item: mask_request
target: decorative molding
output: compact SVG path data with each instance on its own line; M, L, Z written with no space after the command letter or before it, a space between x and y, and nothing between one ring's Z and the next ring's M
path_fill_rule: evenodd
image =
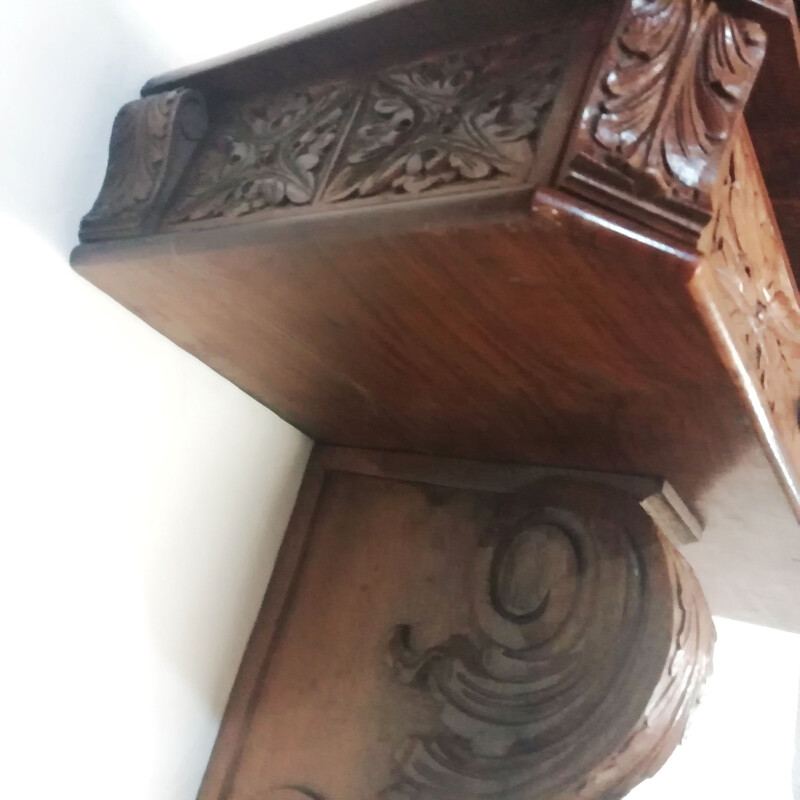
M81 241L126 237L154 232L159 224L165 208L198 143L206 132L207 123L205 103L201 95L195 90L179 89L133 101L122 107L113 123L107 172L99 195L91 210L82 220L79 233Z
M456 636L419 654L414 650L414 631L405 624L396 629L389 648L396 678L425 692L440 708L438 728L412 737L399 758L397 780L379 796L393 800L421 800L436 797L524 798L539 800L562 796L585 800L622 796L660 767L678 743L711 667L714 627L695 577L678 552L662 537L632 497L609 487L562 479L548 479L511 501L479 545L472 583L475 632Z
M766 35L756 22L721 12L715 3L704 0L629 0L601 63L582 116L576 142L562 181L564 187L639 220L694 241L711 218L711 194L727 150L728 139L745 106L766 52Z
M243 103L233 102L227 103L212 126L208 143L191 169L181 190L179 201L169 215L169 222L174 223L221 217L243 216L262 209L310 204L319 190L320 178L348 117L357 90L341 81L275 95L266 92Z
M536 33L512 36L393 67L361 81L338 79L301 87L214 100L207 126L199 94L183 89L138 100L123 107L115 123L107 179L100 197L82 225L82 240L110 239L210 220L230 221L256 213L381 196L414 197L423 192L455 186L492 187L498 180L522 186L531 179L538 140L547 121L569 61L572 30L550 26ZM176 114L187 116L194 126L174 135Z
M360 87L340 81L282 94L263 93L254 98L230 101L216 114L203 149L189 170L166 222L171 225L216 218L236 218L258 211L390 194L413 196L428 190L456 184L484 183L499 177L521 184L529 178L535 159L536 143L556 96L568 56L567 30L555 29L537 34L509 37L481 47L461 50L389 69Z
M482 47L429 58L383 72L372 82L353 130L345 144L324 197L329 201L386 194L415 194L446 185L484 181L501 175L522 183L528 178L534 162L536 144L562 79L568 48L564 30L553 30L548 33L513 37Z
M800 306L791 267L773 216L752 145L742 124L729 154L723 180L715 196L715 214L701 241L701 248L707 257L697 281L702 307L715 309L710 322L721 337L723 347L730 351L732 366L745 372L745 387L751 403L756 405L756 422L765 411L772 430L763 431L768 441L777 439L779 470L792 469L795 475L800 474Z

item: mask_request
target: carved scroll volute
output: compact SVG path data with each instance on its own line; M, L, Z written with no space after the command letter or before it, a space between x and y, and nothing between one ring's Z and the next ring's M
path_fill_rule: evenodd
M475 634L457 636L421 654L413 651L413 630L403 626L396 631L391 650L397 677L431 695L440 707L439 728L413 736L400 760L397 779L382 795L398 800L474 798L542 800L619 798L661 766L680 740L711 665L714 632L710 614L690 568L632 497L617 489L553 478L512 499L485 536L476 554L473 599Z
M127 103L118 113L112 129L107 170L103 185L94 206L82 220L79 234L82 242L148 234L156 230L170 198L207 128L207 114L203 97L196 90L178 89Z
M732 130L741 115L765 55L766 35L756 22L721 12L715 3L704 0L627 0L617 28L598 66L596 78L585 105L576 141L562 176L562 186L636 220L694 242L711 217L711 196Z

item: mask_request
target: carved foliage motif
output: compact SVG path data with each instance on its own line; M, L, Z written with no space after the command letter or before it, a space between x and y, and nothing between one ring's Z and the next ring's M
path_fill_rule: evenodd
M569 52L568 30L549 29L539 33L513 37L392 68L364 82L338 80L281 92L269 91L216 104L207 130L202 98L196 91L181 90L155 95L124 106L115 124L108 174L99 200L83 223L82 238L100 238L151 232L159 227L219 218L238 218L256 212L386 194L411 195L445 185L477 183L502 178L519 183L528 180L535 160L536 144L557 94ZM176 125L177 116L186 117L187 124ZM195 146L202 139L197 153L189 164Z
M697 234L710 217L710 198L728 138L746 102L765 54L766 36L757 23L720 12L716 5L702 0L629 0L599 73L599 77L584 114L578 148L568 181L585 191L606 191L619 202L627 196L660 205L685 218L684 224Z
M405 625L397 628L390 648L397 678L428 693L440 707L439 730L413 737L400 757L397 780L381 794L394 800L478 797L547 800L564 792L577 799L619 797L657 770L679 741L710 666L714 629L694 575L677 552L660 537L634 501L590 484L559 480L540 483L531 494L513 504L482 542L476 557L473 598L475 634L456 636L420 654L413 649L413 631Z
M385 193L414 194L442 185L506 176L524 182L533 166L535 143L558 88L567 51L564 32L534 36L517 36L480 48L456 52L388 70L361 89L341 81L277 96L267 93L245 101L230 102L219 114L201 154L181 187L180 197L168 219L169 224L219 217L237 217L263 209L306 205L316 200L330 202ZM338 149L342 150L329 179L330 160ZM355 122L349 136L346 131L355 112Z
M731 151L725 176L717 197L717 208L714 218L705 235L704 247L710 255L709 265L723 294L724 322L750 375L784 442L791 447L797 464L800 468L800 431L798 427L798 403L800 399L800 309L789 263L779 234L771 217L766 193L761 183L755 155L743 128Z
M545 35L516 37L482 48L456 52L389 70L376 78L372 85L325 196L332 201L387 193L414 194L446 184L487 179L499 175L525 180L533 166L535 144L560 83L567 46L561 31Z
M182 89L156 95L128 103L118 113L113 126L110 145L108 169L99 196L91 210L82 220L80 234L82 241L152 232L160 221L160 217L206 128L206 109L201 95L195 91Z
M224 216L241 216L264 208L310 204L318 191L320 177L354 98L355 90L341 83L333 83L279 95L263 94L244 103L229 103L213 126L209 141L183 186L180 201L170 216L171 223Z

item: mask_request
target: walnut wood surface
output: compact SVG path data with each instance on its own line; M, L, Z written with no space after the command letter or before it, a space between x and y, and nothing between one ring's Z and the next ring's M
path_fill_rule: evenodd
M508 213L498 222L369 235L340 225L328 232L317 226L314 238L271 228L250 230L255 241L219 247L219 234L206 234L209 247L193 253L129 249L115 264L107 252L82 261L80 271L163 332L319 441L330 443L665 475L691 501L747 440L748 428L735 390L696 311L687 287L697 260L681 250L647 248L566 199L549 196L533 217Z
M407 58L479 42L489 37L516 34L527 29L563 22L564 18L585 19L598 13L605 18L612 10L616 0L510 0L495 0L490 4L477 0L378 0L363 7L220 58L155 77L142 88L142 95L147 96L182 87L189 87L200 91L211 101L304 83L324 75L338 77L356 75L395 64Z
M754 411L763 441L781 470L787 475L787 485L794 489L799 485L800 461L800 310L794 278L778 229L747 131L743 124L738 131L727 160L725 178L715 200L716 207L713 222L706 231L701 245L708 255L693 281L694 291L711 329L715 331L732 369ZM793 501L800 506L800 496Z
M201 800L234 800L247 797L397 798L520 797L536 800L619 797L658 768L680 738L710 664L713 626L692 573L624 488L522 467L466 465L386 454L323 449L316 452L264 606L233 694L200 796Z
M657 0L645 3L547 5L535 13L526 4L466 5L461 23L452 4L412 3L230 62L150 83L146 92L201 91L209 103L209 132L168 201L161 235L85 246L75 252L76 269L174 340L320 442L467 457L505 459L661 475L674 484L691 506L760 434L795 505L797 480L779 441L794 434L744 384L693 276L705 261L699 230L714 223L734 130L751 93L758 96L760 67L773 76L795 40L794 16L779 3ZM377 46L390 21L399 25L397 42L378 53ZM286 74L311 50L317 54L287 83ZM416 39L410 32L423 17L430 23ZM766 183L776 180L773 159Z
M800 439L797 373L800 313L791 260L800 253L797 169L786 153L800 127L800 40L794 8L787 0L615 0L604 3L421 0L384 4L348 20L223 62L154 79L115 122L107 178L73 258L76 269L160 331L320 442L372 450L317 449L201 790L201 800L350 800L357 796L389 800L618 798L659 766L677 743L708 667L713 631L694 576L667 540L694 542L704 520L719 533L733 507L755 535L764 516L761 503L731 503L719 486L747 484L768 457L796 513L800 512ZM502 466L438 460L421 454L513 462Z

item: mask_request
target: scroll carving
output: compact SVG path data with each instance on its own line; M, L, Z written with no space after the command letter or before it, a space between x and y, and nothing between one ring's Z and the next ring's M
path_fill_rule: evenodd
M332 83L277 95L262 94L243 103L228 103L213 127L209 143L187 177L179 201L169 217L171 223L227 216L243 216L262 209L310 204L318 192L320 179L354 98L354 88L342 83Z
M707 255L707 261L695 282L703 307L716 309L711 325L722 335L723 346L732 349L733 361L746 371L754 396L750 400L766 411L780 438L779 447L786 452L779 459L790 463L795 474L800 474L800 431L798 415L800 399L800 307L790 264L771 212L769 202L747 132L742 125L730 152L723 180L717 193L715 214L701 241L701 248Z
M399 626L391 642L391 661L397 678L432 697L440 710L438 728L412 737L400 757L396 781L380 795L393 800L476 797L483 798L619 798L659 768L679 742L711 665L714 627L698 585L686 562L660 535L633 499L609 488L559 479L540 482L530 494L516 499L482 540L476 556L473 597L474 634L458 635L422 653L414 652L412 628Z
M721 12L715 3L704 0L629 0L604 59L584 112L576 148L563 181L565 187L643 221L695 241L711 217L711 195L735 123L741 115L765 55L766 37L758 23Z
M167 204L196 147L206 132L207 121L205 104L201 95L193 90L179 89L134 101L123 106L114 122L110 143L108 169L99 195L93 207L81 222L80 237L82 241L133 236L153 232L159 224Z
M324 196L330 201L384 194L416 194L443 185L486 180L500 175L524 182L533 167L536 141L547 118L562 77L566 48L562 30L543 35L514 37L482 48L459 51L386 71L373 81L354 129L345 144L342 156Z

